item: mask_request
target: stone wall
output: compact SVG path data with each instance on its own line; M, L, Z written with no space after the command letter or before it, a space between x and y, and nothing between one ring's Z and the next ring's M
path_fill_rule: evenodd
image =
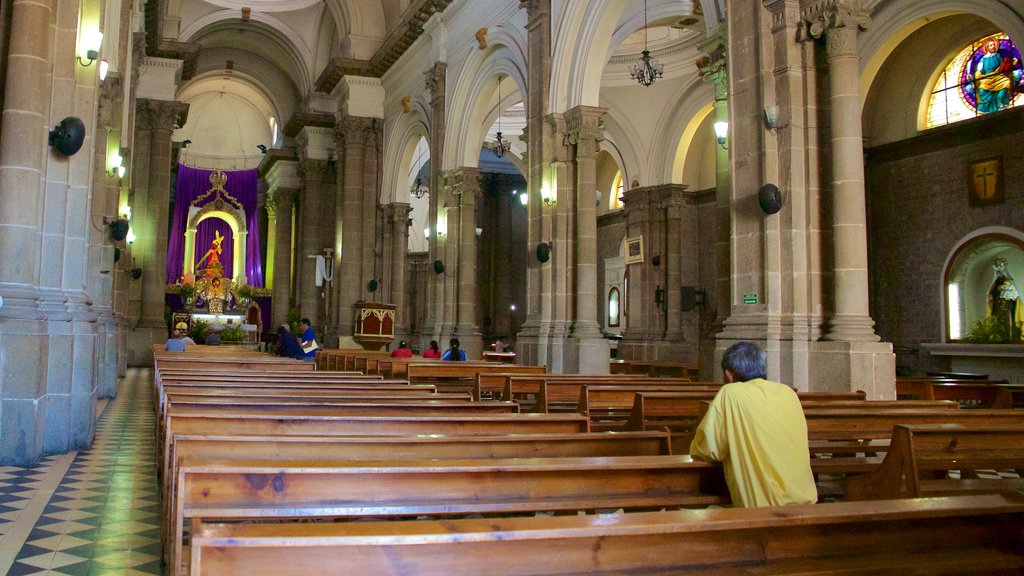
M867 150L867 186L871 314L878 334L896 347L898 364L919 371L948 368L922 351L916 358L908 349L918 349L921 343L943 341L943 279L946 262L957 245L970 233L984 227L1004 227L1024 231L1024 182L1018 176L1024 172L1024 149L1021 144L1024 133L1024 110L1012 110L932 130L920 136ZM1005 203L980 207L968 205L968 171L971 163L998 156L1002 158Z

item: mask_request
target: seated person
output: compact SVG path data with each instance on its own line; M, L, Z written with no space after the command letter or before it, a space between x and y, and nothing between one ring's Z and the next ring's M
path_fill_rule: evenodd
M220 339L218 334L214 332L212 328L207 328L203 331L204 345L220 345Z
M399 346L396 350L392 351L390 356L394 358L409 358L413 356L412 350L408 348L407 341L399 341Z
M179 330L175 330L170 338L166 341L165 350L169 352L185 352L186 344L181 338L181 334Z
M695 459L722 463L725 477L734 507L760 507L817 502L817 491L810 465L807 427L800 401L795 391L786 385L766 380L766 355L755 343L740 341L726 349L721 363L726 383L715 396L706 415L696 429L689 453Z
M278 353L280 356L298 359L302 359L305 354L300 345L297 338L290 330L288 324L283 324L277 329L278 339Z
M435 340L431 340L429 348L423 352L423 358L433 358L437 359L441 358L442 352L440 351L438 342Z
M450 341L450 348L443 353L440 360L447 361L466 361L467 357L465 351L460 348L460 342L458 338L452 338Z
M187 345L196 345L196 342L186 333L182 332L181 338L185 343Z

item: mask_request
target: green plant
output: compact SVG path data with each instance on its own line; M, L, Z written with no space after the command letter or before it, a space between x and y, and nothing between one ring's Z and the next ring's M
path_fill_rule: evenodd
M203 343L205 340L203 335L204 331L208 328L209 324L205 321L201 319L193 318L189 330L189 337L193 339L194 342L199 343Z
M965 339L970 342L985 343L1008 343L1019 337L1019 330L1014 327L1005 319L996 318L995 316L988 316L983 319L977 321L971 326L969 334Z
M244 332L241 326L227 326L219 332L219 336L222 342L242 342L244 339Z
M235 292L237 298L247 301L252 300L255 295L255 290L251 285L245 284L238 287Z
M178 288L178 292L184 305L191 304L196 294L196 288L195 284L189 283L191 284L181 284Z
M302 335L299 326L302 317L299 307L293 307L288 312L286 321L289 326L292 333L298 335Z

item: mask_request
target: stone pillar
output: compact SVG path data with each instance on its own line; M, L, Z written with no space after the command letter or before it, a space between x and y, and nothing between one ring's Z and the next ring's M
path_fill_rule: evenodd
M715 273L713 289L707 292L705 310L711 311L714 316L711 325L712 333L719 333L724 327L724 322L730 316L733 301L731 291L731 172L729 162L729 152L721 146L715 146L716 175L715 228L714 246L715 254ZM726 28L722 26L697 47L707 55L707 60L698 61L698 69L703 81L710 84L714 91L714 122L728 122L728 72L726 56ZM711 380L716 373L714 350L715 344L712 338L704 338L700 350L699 364L702 379Z
M170 186L172 155L171 136L180 119L188 110L187 104L164 100L138 99L136 110L136 122L135 153L133 157L133 181L135 185L132 222L132 229L137 239L132 249L133 264L142 269L142 278L133 282L141 285L139 320L129 339L129 365L149 365L153 359L151 345L167 339L167 328L164 317Z
M337 329L342 338L348 338L344 347L359 347L351 339L354 328L355 303L361 298L363 245L364 211L364 181L367 132L373 129L373 119L345 116L338 120L335 134L343 170L338 174L339 190L337 219L341 228L340 235L341 254L338 269Z
M572 330L572 336L578 349L576 373L607 374L609 369L609 346L601 332L598 316L601 302L597 295L604 292L597 286L597 223L595 202L596 190L596 158L599 143L603 138L603 127L600 122L607 109L585 106L578 106L565 114L568 141L575 145L576 180L575 185L576 230L575 247L575 318Z
M292 188L278 187L273 192L271 198L267 200L268 220L268 240L273 235L273 243L267 250L268 269L272 270L273 277L271 321L276 325L286 320L290 307L292 278L291 273L293 265L292 226L294 207L294 200L297 190ZM264 327L269 331L274 327Z
M456 282L451 283L455 290L453 295L457 303L454 333L460 340L462 347L470 359L479 359L483 350L481 334L477 322L478 279L477 274L476 202L481 193L478 169L464 167L453 171L445 173L446 191L452 203L457 205L457 220L452 219L452 211L449 212L448 229L448 241L457 253L455 276Z
M437 235L437 222L439 210L443 205L441 176L445 138L446 114L446 62L435 62L431 69L425 72L425 84L431 95L430 107L429 156L429 188L432 192L428 197L428 213L427 224L431 231L428 241L428 265L439 259L442 254ZM443 291L444 275L429 272L430 278L427 283L426 308L426 318L421 328L421 338L425 346L431 339L443 344L440 331L441 326L445 320L442 313L444 306Z
M410 338L409 327L412 323L409 317L409 308L406 304L405 292L406 288L406 269L408 240L411 206L407 203L392 203L387 208L387 220L390 227L390 280L387 284L390 288L390 302L396 306L396 316L395 335L398 340Z
M548 160L545 149L551 145L552 131L547 121L550 86L552 9L550 0L520 0L520 8L527 8L527 92L525 96L526 122L524 133L527 146L526 163L526 176L528 184L528 247L533 247L543 241L552 240L543 236L544 209L540 192L543 185ZM526 320L517 336L516 349L520 362L527 364L543 364L550 367L546 321L550 314L550 307L545 305L545 290L551 290L544 280L545 265L530 257L527 271Z
M323 254L323 242L320 223L323 210L321 202L325 177L328 173L326 162L321 160L302 159L299 163L300 190L298 228L296 236L298 248L295 252L297 260L297 282L295 299L301 316L310 319L314 324L315 329L320 331L319 338L324 341L323 327L326 320L324 303L329 286L325 283L318 287L316 283L316 257Z
M832 231L834 266L834 312L825 339L839 341L879 341L873 329L874 323L869 314L865 186L864 173L862 128L859 88L859 59L857 51L857 36L859 29L867 26L867 16L841 1L825 15L826 58L829 66L829 97L831 117L832 205L833 214Z

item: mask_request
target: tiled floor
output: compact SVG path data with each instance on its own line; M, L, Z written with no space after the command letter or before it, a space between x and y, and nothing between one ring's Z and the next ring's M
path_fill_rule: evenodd
M91 575L160 575L159 496L155 474L154 451L154 419L151 400L152 370L129 369L127 377L120 383L117 398L104 407L98 422L95 442L89 450L45 458L40 464L30 467L0 466L0 573L14 576L42 574Z

